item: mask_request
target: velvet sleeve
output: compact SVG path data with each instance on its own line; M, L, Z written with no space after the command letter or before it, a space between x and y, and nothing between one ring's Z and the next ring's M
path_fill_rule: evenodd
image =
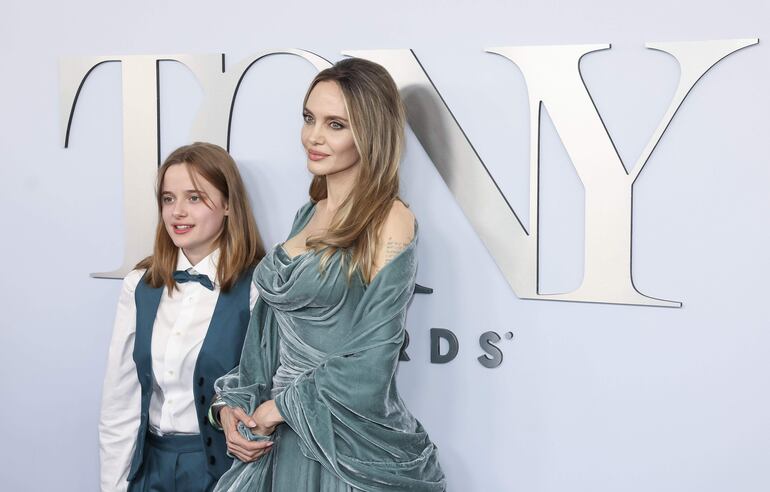
M214 386L217 394L228 406L241 408L250 416L260 404L270 398L271 379L277 367L278 341L272 320L272 313L261 299L257 299L251 317L241 356L240 364L227 374L217 379ZM218 480L214 492L266 491L271 489L271 470L273 453L268 453L256 461L247 463L234 458L232 467ZM248 440L272 440L272 436L264 436L253 433L242 422L238 422L238 432Z

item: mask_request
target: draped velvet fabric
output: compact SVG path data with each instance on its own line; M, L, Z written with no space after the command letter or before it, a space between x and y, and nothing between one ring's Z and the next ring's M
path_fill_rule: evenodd
M395 377L400 349L403 343L406 308L413 292L416 272L416 238L366 285L359 274L346 277L346 251L336 251L323 271L319 268L320 255L310 251L292 258L278 245L263 259L253 276L261 295L253 311L239 367L216 382L216 391L228 404L252 413L261 402L273 398L285 421L272 436L257 436L241 424L239 430L247 439L275 439L274 449L253 463L236 462L220 480L215 491L289 491L336 491L340 490L437 492L445 490L445 480L437 458L437 450L419 421L412 416L398 394ZM290 237L305 227L315 208L310 202L298 211Z

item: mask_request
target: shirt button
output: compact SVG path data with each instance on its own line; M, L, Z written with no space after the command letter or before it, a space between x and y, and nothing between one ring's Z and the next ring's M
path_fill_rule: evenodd
M167 400L168 405L169 404L173 404L173 400L172 399L168 399L170 400Z
M170 370L169 369L168 374L172 376L174 375L174 371L172 370Z
M182 333L178 331L176 332L175 333L176 336L180 336L181 334Z

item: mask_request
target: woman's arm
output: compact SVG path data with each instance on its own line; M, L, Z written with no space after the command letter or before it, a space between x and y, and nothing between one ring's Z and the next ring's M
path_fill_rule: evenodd
M415 219L413 214L402 202L397 200L393 204L380 232L371 276L372 280L380 270L403 250L407 247L414 237L414 227Z
M135 289L144 272L135 270L129 273L123 281L108 357L106 374L104 380L99 428L101 479L101 491L106 492L126 491L128 485L127 477L135 447L137 434L140 422L141 390L133 357L136 322Z

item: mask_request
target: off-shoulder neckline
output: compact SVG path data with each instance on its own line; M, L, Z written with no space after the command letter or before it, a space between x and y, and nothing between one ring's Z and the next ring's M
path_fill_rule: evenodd
M289 255L284 246L286 242L300 234L304 229L315 214L317 202L309 201L303 208L310 205L308 209L304 212L304 218L301 223L302 224L292 228L293 232L296 229L296 233L292 235L287 239L276 246L276 247L288 260L292 262L305 256L311 253L315 253L315 250L311 249L306 250L293 256ZM414 230L412 240L379 271L381 271L415 244L417 240L418 230L418 222L415 216L414 221ZM371 279L373 281L377 276L376 274L375 277Z

